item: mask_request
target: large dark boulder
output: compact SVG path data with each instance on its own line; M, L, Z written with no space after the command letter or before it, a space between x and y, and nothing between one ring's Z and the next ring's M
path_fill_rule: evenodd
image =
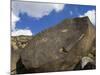
M66 19L57 25L48 29L45 30L39 33L35 36L29 41L28 40L28 45L23 49L21 51L20 59L25 68L31 73L32 72L45 72L64 71L73 70L76 65L82 58L82 57L87 56L89 52L91 52L93 44L94 41L96 36L95 35L95 29L91 22L90 21L88 17L84 17L82 18Z

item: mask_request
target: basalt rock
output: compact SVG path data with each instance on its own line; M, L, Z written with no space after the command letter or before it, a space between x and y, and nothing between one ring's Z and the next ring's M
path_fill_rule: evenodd
M34 36L31 40L26 43L28 43L26 47L22 49L21 48L20 59L21 63L22 63L27 71L27 73L32 73L47 72L64 71L66 71L73 70L76 65L82 58L83 57L88 55L91 51L94 44L95 38L95 28L90 21L88 17L84 17L82 18L66 19L57 25L48 29L45 30L41 32Z

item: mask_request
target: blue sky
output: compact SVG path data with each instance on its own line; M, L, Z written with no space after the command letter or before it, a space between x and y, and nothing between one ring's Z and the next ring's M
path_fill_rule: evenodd
M14 20L14 23L11 24L15 24L11 26L15 29L12 29L12 36L23 35L34 35L42 31L59 23L63 20L66 19L78 17L88 16L93 24L95 25L95 14L96 8L95 6L81 5L64 4L56 4L56 5L49 3L37 3L33 4L35 3L32 4L32 2L13 2L12 7L12 12L17 19L18 20ZM23 7L22 5L23 3Z

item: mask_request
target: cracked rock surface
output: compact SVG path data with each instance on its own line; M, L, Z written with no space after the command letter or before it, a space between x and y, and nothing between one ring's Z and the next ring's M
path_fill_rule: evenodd
M95 28L90 21L88 17L84 17L82 18L66 19L60 23L55 26L45 30L32 37L26 41L24 39L24 42L22 41L18 44L15 46L12 45L12 55L13 55L12 59L16 59L15 63L16 63L15 69L16 67L16 73L20 73L18 74L25 73L32 73L49 72L61 71L78 70L82 70L87 64L91 65L91 64L95 66L95 53L96 49L95 46L96 34L96 30ZM95 67L91 68L90 66L89 69L95 69ZM84 58L85 61L83 61L83 57ZM86 60L84 57L87 57ZM78 69L77 67L78 64ZM79 66L80 64L80 68ZM22 70L23 68L23 72ZM85 66L82 66L83 65Z

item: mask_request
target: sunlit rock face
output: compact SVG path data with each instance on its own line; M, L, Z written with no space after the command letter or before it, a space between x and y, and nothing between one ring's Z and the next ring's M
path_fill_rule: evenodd
M32 39L32 36L26 36L20 35L22 36L11 36L11 71L13 71L13 73L16 72L16 63L18 62L20 55L20 49L24 48L27 44L28 41Z
M47 72L64 71L73 70L78 62L82 60L83 57L87 56L91 58L95 61L95 48L94 43L95 45L95 39L96 35L95 29L90 21L88 17L84 17L82 18L66 19L60 23L55 26L45 30L39 33L33 37L32 38L30 41L27 41L27 45L23 48L20 49L20 51L21 51L19 56L20 60L20 62L18 60L17 66L16 66L19 71L16 73L32 73ZM24 66L25 70L26 71L22 72L20 68L18 69L18 64L21 63ZM90 54L92 55L89 55Z

